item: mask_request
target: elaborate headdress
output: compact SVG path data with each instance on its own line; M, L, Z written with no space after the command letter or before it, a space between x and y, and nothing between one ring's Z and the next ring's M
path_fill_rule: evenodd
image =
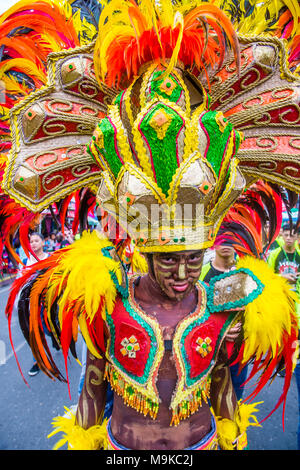
M260 178L284 185L289 189L298 190L299 154L299 138L298 134L299 110L298 100L299 80L288 70L286 45L275 37L238 36L226 15L214 4L194 2L173 3L169 0L158 2L144 0L140 2L112 0L105 8L99 22L99 35L94 43L77 48L53 53L48 56L48 83L15 106L11 113L12 148L4 176L3 189L20 204L32 211L41 211L50 204L87 186L98 192L97 199L102 208L113 216L144 252L205 248L212 245L223 218L247 184ZM296 30L297 12L285 18L289 23L293 20L293 38ZM39 3L35 4L38 11L47 8ZM267 1L265 13L273 11ZM249 31L255 33L249 16ZM16 12L25 11L22 3Z

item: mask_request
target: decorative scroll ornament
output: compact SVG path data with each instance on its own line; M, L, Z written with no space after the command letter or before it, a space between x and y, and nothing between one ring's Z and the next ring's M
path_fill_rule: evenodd
M239 36L241 51L241 69L238 75L233 55L229 54L221 69L215 74L210 73L211 93L211 109L222 111L225 117L233 124L234 128L242 132L244 137L237 154L240 161L239 167L246 178L262 179L283 185L289 189L299 192L300 174L300 107L299 103L300 91L300 79L289 71L287 63L287 53L285 44L281 39L261 36L257 37ZM197 77L204 83L205 77Z
M29 95L12 109L11 118L12 148L3 183L3 189L20 204L34 212L39 212L54 202L76 190L86 186L98 185L101 171L86 151L86 144L90 139L96 125L106 114L109 101L115 96L114 90L99 86L95 78L93 62L93 44L51 54L48 57L48 85Z

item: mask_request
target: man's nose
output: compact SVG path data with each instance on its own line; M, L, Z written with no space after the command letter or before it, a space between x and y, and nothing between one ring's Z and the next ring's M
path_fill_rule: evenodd
M186 266L185 262L183 263L179 263L178 272L178 279L186 279Z

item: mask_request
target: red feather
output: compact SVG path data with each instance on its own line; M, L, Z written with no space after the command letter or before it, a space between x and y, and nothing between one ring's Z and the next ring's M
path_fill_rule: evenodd
M72 326L74 306L74 303L71 303L68 307L67 311L63 311L63 318L61 334L61 342L62 348L65 364L66 375L68 387L69 395L71 399L69 378L68 371L68 353L70 345L72 338Z

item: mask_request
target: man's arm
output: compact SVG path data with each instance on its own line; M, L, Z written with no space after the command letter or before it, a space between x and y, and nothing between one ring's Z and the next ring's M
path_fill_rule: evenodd
M218 360L212 374L211 393L210 398L212 407L216 417L218 440L221 449L226 450L244 450L247 446L247 435L246 431L248 426L252 425L256 425L257 421L255 417L252 413L257 410L254 406L242 404L238 404L235 392L232 383L230 370L227 364L227 351L224 343L219 353ZM254 421L250 422L251 417Z
M96 424L101 423L103 417L106 401L107 382L104 381L105 359L100 359L96 358L87 350L85 378L83 388L79 399L76 416L76 423L83 428L87 429Z
M226 364L228 359L225 345L223 345L219 353L217 363L213 370L212 375L211 389L210 398L212 407L216 416L229 419L234 420L237 403L236 395L232 383L229 366Z

